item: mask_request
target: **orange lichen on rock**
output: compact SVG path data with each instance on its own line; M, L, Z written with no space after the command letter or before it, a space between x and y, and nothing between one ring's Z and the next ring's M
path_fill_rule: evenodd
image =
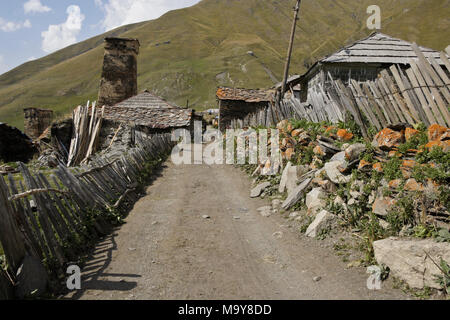
M325 153L321 147L322 146L317 145L319 146L316 146L313 150L314 154L322 156L325 156L326 153Z
M419 183L414 179L411 178L406 181L404 188L407 191L423 191L424 189L424 188L423 184Z
M436 124L432 124L428 129L428 137L429 141L435 141L440 140L441 137L445 134L450 131L450 129L443 126Z
M405 133L405 137L406 141L408 141L412 138L419 133L419 131L415 129L411 128L406 128Z
M300 129L296 129L292 131L291 134L292 137L296 137L300 135L300 134L304 131Z
M288 148L285 153L285 158L289 161L290 161L295 153L294 149L292 148Z
M365 168L372 165L371 164L371 163L363 159L364 160L361 160L359 164L358 169L362 169Z
M373 164L372 169L373 167L373 171L374 170L381 173L383 172L383 168L381 163L380 162L376 162L378 163Z
M375 136L375 143L379 148L384 149L390 150L394 148L394 147L398 147L400 144L404 142L404 136L402 132L395 131L391 129L387 128L386 128L381 131Z
M340 141L349 141L355 136L350 132L349 132L345 129L341 129L337 131L337 136Z
M391 180L388 184L389 188L393 189L397 189L400 185L401 184L401 180L399 179L394 179L396 180Z

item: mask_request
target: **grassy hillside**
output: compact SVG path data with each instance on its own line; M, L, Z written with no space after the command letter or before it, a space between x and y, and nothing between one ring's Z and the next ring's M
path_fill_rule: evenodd
M259 88L272 86L274 77L280 81L289 37L294 0L204 0L193 7L169 12L159 19L127 26L111 31L108 35L139 38L141 45L141 51L138 62L139 76L139 90L147 88L172 102L183 105L189 100L190 105L199 110L215 106L215 88L219 85L241 86ZM382 32L432 48L442 50L450 43L450 0L303 0L300 20L296 38L291 73L301 73L318 58L331 53L348 43L366 36L370 31L365 28L366 8L376 2L382 9L383 28ZM107 34L103 34L59 51L36 61L29 62L5 74L0 76L0 121L22 128L23 124L22 108L35 107L51 108L61 115L70 112L76 105L84 103L89 99L96 100L101 69L103 52L102 40ZM256 57L247 54L251 49Z

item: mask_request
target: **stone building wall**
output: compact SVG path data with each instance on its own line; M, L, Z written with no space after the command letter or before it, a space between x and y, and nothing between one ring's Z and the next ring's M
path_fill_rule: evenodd
M137 39L105 38L105 50L102 74L100 85L98 100L98 105L101 106L105 105L110 106L114 105L137 94L137 57L140 45Z
M34 140L40 137L43 132L51 125L53 118L53 110L48 110L32 108L28 108L24 110L24 133L32 139Z

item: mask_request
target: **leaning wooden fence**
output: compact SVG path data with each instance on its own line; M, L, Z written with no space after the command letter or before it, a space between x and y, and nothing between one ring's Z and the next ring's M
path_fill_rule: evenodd
M256 113L247 115L244 119L233 119L230 125L234 128L239 128L247 126L269 126L281 120L290 118L305 119L314 122L328 121L334 123L345 120L346 114L350 113L361 129L363 135L367 136L368 128L373 125L378 131L391 124L395 124L400 122L414 124L421 122L427 125L437 123L443 126L450 127L450 73L450 63L446 54L441 53L440 58L445 67L441 66L433 57L426 58L417 46L413 44L413 49L418 56L418 60L411 60L408 67L393 65L389 68L382 71L376 81L357 82L351 79L346 86L341 80L334 80L329 73L326 88L319 84L308 90L308 103L302 103L292 95L289 99L284 99L280 105L272 104Z
M170 134L153 135L153 137L117 160L109 163L99 160L85 172L77 168L70 169L60 165L49 177L39 173L31 173L25 164L18 163L22 179L17 180L11 173L6 179L0 175L0 242L6 258L6 272L0 268L0 299L10 297L16 281L16 274L26 256L36 257L45 267L47 271L53 278L64 275L64 269L70 261L74 261L83 249L83 239L95 238L95 236L104 234L106 222L101 212L117 209L124 205L126 201L133 202L137 200L137 189L140 176L148 162L157 159L168 153L172 145Z

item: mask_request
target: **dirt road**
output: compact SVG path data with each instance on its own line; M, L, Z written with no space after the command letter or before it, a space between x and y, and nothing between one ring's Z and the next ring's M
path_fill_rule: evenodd
M401 292L387 287L380 291L371 291L366 288L367 275L364 268L347 270L345 264L329 249L320 247L320 241L304 238L298 231L286 226L286 220L278 214L263 218L256 209L269 203L265 200L248 198L251 182L243 172L232 166L209 166L205 165L177 166L168 161L159 178L147 190L147 195L136 203L125 224L97 246L92 258L83 269L82 290L66 297L76 299L391 299L406 298ZM314 277L321 277L321 281L313 281Z

